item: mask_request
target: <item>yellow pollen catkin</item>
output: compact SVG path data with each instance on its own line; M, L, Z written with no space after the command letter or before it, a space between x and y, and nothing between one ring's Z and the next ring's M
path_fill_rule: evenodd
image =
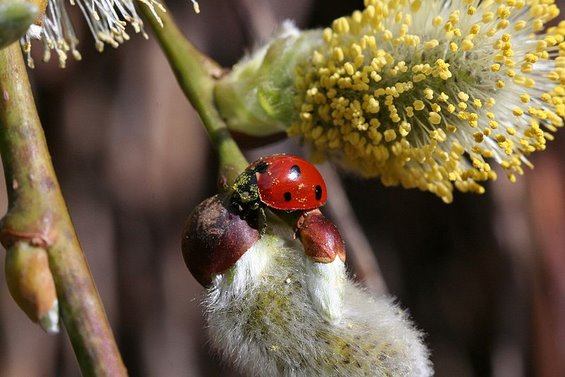
M299 135L314 148L314 153L336 159L346 168L359 172L364 176L379 176L385 185L400 185L432 191L447 202L452 201L452 189L481 193L485 191L480 182L497 178L492 164L499 163L512 180L522 173L529 153L544 149L553 132L562 127L565 114L565 22L548 28L547 23L559 14L553 0L502 0L446 2L442 0L415 1L365 0L365 9L334 21L331 28L323 31L320 45L310 59L313 65L300 65L296 86L299 117L290 125L289 134Z

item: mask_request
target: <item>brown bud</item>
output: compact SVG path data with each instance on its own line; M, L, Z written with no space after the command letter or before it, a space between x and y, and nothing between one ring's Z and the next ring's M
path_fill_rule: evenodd
M54 281L48 263L48 256L46 250L41 247L33 246L26 242L16 242L7 249L5 269L7 283L10 293L19 306L28 316L33 322L40 322L46 317L50 315L50 311L57 310L57 299ZM55 323L53 329L58 325ZM47 327L46 331L51 331Z
M258 230L252 227L235 212L230 206L228 196L224 194L219 194L205 200L196 207L190 215L183 231L182 248L184 260L188 268L196 280L203 286L208 286L214 276L225 271L235 264L240 257L260 238Z
M346 256L345 245L337 228L331 221L324 217L322 213L316 209L302 214L297 223L297 233L304 247L306 255L316 262L323 263L329 263L335 260L336 255L344 262Z

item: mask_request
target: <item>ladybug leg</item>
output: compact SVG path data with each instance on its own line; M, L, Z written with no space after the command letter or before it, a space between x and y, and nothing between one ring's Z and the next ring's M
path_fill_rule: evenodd
M345 246L340 234L334 224L322 215L319 209L304 212L297 221L296 226L298 237L304 246L305 256L305 268L307 287L314 306L325 320L331 323L339 322L342 316L342 311L346 278L345 259Z
M262 208L258 208L256 212L257 214L257 224L259 232L261 236L266 233L265 232L267 227L267 219L265 210Z

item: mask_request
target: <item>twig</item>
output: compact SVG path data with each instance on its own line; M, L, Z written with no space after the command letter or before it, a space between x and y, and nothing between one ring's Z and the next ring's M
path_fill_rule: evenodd
M9 209L1 224L0 237L3 245L8 249L16 242L26 242L34 246L44 248L48 253L50 269L54 279L62 318L84 376L127 376L126 371L114 339L96 288L77 238L53 168L31 90L19 44L15 43L0 51L0 151L4 167L9 199Z
M151 26L162 48L182 90L199 115L215 148L217 149L220 162L220 174L230 182L234 180L240 172L246 168L248 163L230 134L225 123L215 107L213 92L215 80L223 74L223 69L201 52L186 39L173 20L166 8L157 11L163 25L154 16L150 9L142 2L138 0L138 7L146 20Z

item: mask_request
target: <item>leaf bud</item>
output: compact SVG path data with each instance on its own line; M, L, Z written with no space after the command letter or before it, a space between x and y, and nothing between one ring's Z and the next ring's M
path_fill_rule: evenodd
M58 333L58 322L59 317L58 308L58 303L54 281L49 266L47 253L44 248L32 245L27 242L19 241L8 247L6 256L5 271L8 288L12 296L18 305L33 322L38 322L47 333Z

